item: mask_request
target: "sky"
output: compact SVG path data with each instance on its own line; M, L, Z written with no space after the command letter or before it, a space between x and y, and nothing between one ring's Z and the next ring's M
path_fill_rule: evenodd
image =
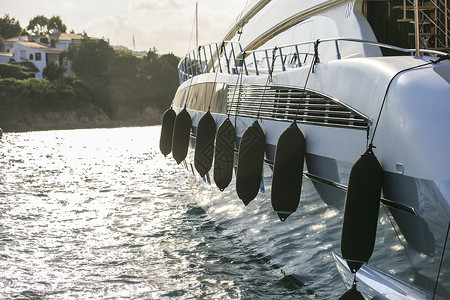
M22 28L27 27L30 20L37 15L43 15L49 18L53 16L59 16L67 27L68 32L73 29L76 34L84 31L91 37L103 38L109 41L111 45L121 45L133 50L133 35L135 42L135 51L147 51L155 47L159 54L173 53L178 56L183 56L195 47L195 32L194 21L196 2L198 2L198 32L199 44L217 42L221 40L234 21L247 4L248 0L108 0L2 0L0 7L0 16L7 14L19 21Z

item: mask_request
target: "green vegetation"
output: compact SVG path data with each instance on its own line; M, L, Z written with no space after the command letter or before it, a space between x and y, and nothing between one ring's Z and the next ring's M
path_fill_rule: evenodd
M30 73L36 72L36 68L31 61L18 64L0 64L0 121L3 128L7 128L9 123L12 131L19 120L30 119L30 114L45 114L49 112L82 112L82 118L89 121L90 117L97 117L92 112L99 113L112 121L122 121L131 122L142 119L144 115L150 111L153 118L151 122L155 123L160 121L155 113L161 113L169 107L178 85L177 65L179 59L172 54L159 55L156 49L151 49L144 58L138 58L129 50L114 50L105 40L86 38L79 44L72 44L67 52L61 53L72 62L71 68L77 77L64 77L65 67L50 62L43 71L43 76L48 80L38 80L30 78ZM48 33L51 29L56 29L60 32L65 32L66 27L58 16L50 19L40 15L30 20L27 30L36 34ZM21 32L17 28L18 22L6 15L0 22L8 23L15 29L14 33ZM82 128L82 123L77 126Z
M0 63L0 78L5 78L24 79L32 77L30 75L26 73L28 70L26 66L15 64L10 64Z
M22 30L19 22L13 18L10 17L9 14L5 14L3 18L0 18L0 41L4 39L8 39L17 36L21 33Z
M12 64L16 65L21 66L23 67L25 72L34 73L39 71L39 70L33 63L29 61L24 61L26 62L15 62Z
M0 79L0 107L3 107L0 111L0 120L6 123L19 116L29 113L38 112L57 111L80 108L91 102L95 102L94 92L89 89L81 80L73 78L66 78L57 83L53 83L45 80L30 79L24 80L19 80L12 78Z
M36 67L32 62L16 62L14 63L7 64L3 63L0 63L0 79L4 78L27 79L33 77L29 74L34 73L39 71Z
M132 120L138 117L145 109L150 107L162 112L169 107L178 84L177 69L178 58L172 54L158 55L155 50L149 51L147 56L142 59L136 57L129 51L115 51L103 41L92 40L82 44L71 53L73 60L74 69L78 77L61 77L64 68L50 63L44 71L44 75L48 80L29 79L26 66L7 64L0 64L0 120L4 121L30 111L37 112L77 109L87 105L94 105L102 109L111 120ZM98 51L104 51L103 55L99 55Z
M48 20L47 27L49 31L54 30L56 30L61 33L65 33L67 29L66 25L64 24L59 16L53 16Z
M72 61L72 68L79 78L87 83L90 87L98 92L98 103L102 103L102 108L112 120L125 120L134 118L147 107L154 107L163 112L169 106L174 95L178 84L177 68L178 58L172 54L158 55L156 49L150 50L143 59L138 58L129 51L114 51L104 40L84 40L81 45L71 46L67 54L68 58Z
M67 29L66 25L64 24L59 16L54 16L49 19L46 17L42 15L38 15L30 20L29 24L26 29L30 32L34 34L39 35L48 33L53 30L57 30L56 31L61 33L65 33Z
M53 62L49 64L43 69L43 77L49 80L50 81L56 82L60 80L64 77L64 73L66 72L66 68L64 66L60 66Z
M38 15L30 20L28 25L26 28L22 28L19 22L15 18L11 18L9 14L5 14L0 20L0 41L21 35L26 35L30 33L32 34L41 35L49 33L54 30L61 33L65 33L67 30L67 26L64 24L59 16L54 16L50 18L50 19L42 15ZM43 42L48 43L48 38L46 42L45 40L47 38L43 38Z

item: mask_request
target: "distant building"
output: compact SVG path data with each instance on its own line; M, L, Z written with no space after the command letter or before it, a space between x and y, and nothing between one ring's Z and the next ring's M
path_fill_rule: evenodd
M1 41L0 44L0 63L21 62L32 62L39 71L33 74L38 79L43 79L42 73L44 69L48 64L53 63L64 66L66 69L66 75L76 76L72 69L71 61L61 55L63 52L68 50L71 44L80 44L86 37L80 34L56 33L51 33L46 35L24 36L16 37Z
M29 42L22 41L14 43L13 54L13 58L16 62L20 62L29 61L33 63L40 72L35 73L35 78L39 79L43 79L42 73L47 64L54 63L60 66L62 62L62 58L60 54L64 51L58 49L49 47L39 44L35 42Z
M124 46L120 45L113 45L112 48L116 51L129 51L136 57L142 59L147 55L147 52L145 51L139 51L131 50Z

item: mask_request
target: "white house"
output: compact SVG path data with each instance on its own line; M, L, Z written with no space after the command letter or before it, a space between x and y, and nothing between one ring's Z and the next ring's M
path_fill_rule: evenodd
M0 43L0 52L6 53L10 53L14 52L12 51L15 42L24 41L33 41L29 39L29 36L18 36L16 37L15 37L3 40Z
M60 55L63 51L59 49L49 47L33 42L18 41L14 43L13 52L13 59L17 62L31 61L37 68L40 72L35 73L35 78L39 79L43 79L42 73L44 69L47 65L51 63L56 63L58 66L62 60Z
M73 44L81 44L82 40L88 38L80 34L62 33L52 33L48 35L50 38L55 40L55 48L65 51L68 51L70 45Z
M30 61L39 69L39 72L35 73L35 78L42 79L42 71L48 64L53 62L66 68L66 75L76 76L72 70L70 61L64 58L61 53L68 50L71 44L80 44L86 37L80 34L60 33L51 33L47 35L23 36L11 38L0 42L0 63L19 62Z
M11 60L13 56L13 53L4 52L0 52L0 63L9 63Z

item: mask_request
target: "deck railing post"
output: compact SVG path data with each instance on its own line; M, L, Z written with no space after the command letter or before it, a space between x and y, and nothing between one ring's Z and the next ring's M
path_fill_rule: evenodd
M245 73L248 77L248 72L245 60L245 51L244 53L242 47L240 43L238 43L240 51L240 53L242 57L242 61L245 71Z
M190 74L193 78L194 74L194 69L192 65L192 60L190 54L189 55L189 65L191 70L191 74Z
M199 46L198 49L198 59L200 67L200 74L203 74L203 68L201 60L201 50L200 50L202 46Z
M295 47L297 58L297 63L298 67L301 67L302 63L301 65L300 57L298 49L298 45L295 45Z
M214 59L211 47L211 44L209 44L210 55L212 68L214 73L216 72L215 69Z
M285 64L283 57L282 51L281 47L277 49L279 49L279 52L280 58L282 65L282 71L286 71Z
M222 73L222 68L220 60L221 59L221 55L219 51L219 49L217 43L215 44L216 46L217 59L219 67L219 72Z
M237 63L236 57L234 49L233 43L231 43L231 49L234 62L235 70L236 74L239 74ZM234 72L233 73L234 75Z
M195 66L195 76L199 75L198 64L198 60L197 60L195 55L195 51L193 51L193 59Z
M186 64L187 57L185 56L183 60L183 62L184 63L180 64L181 73L182 71L180 78L181 76L180 81L184 82L185 80L186 82L186 75L187 77L186 68L187 62Z
M269 61L268 54L267 50L265 50L266 60L269 74L271 72L270 69L270 65Z
M203 50L204 54L205 62L206 73L209 73L208 63L206 51L205 46L203 46Z
M185 71L186 57L183 57L185 58L181 61L183 62L179 64L179 72L180 84L185 81Z
M185 75L187 81L190 77L189 64L188 56L186 56L185 63Z
M258 67L255 53L254 51L252 54L253 55L254 65L255 67L256 75L259 75Z
M223 51L224 51L225 61L226 61L228 74L230 74L230 69L228 56L227 55L226 46L224 46Z

